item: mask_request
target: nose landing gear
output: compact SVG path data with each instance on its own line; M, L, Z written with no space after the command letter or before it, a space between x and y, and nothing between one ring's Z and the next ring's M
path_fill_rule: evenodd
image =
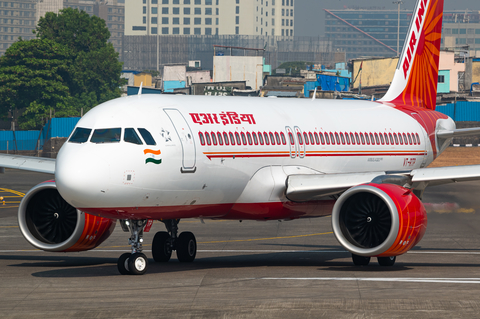
M122 228L130 230L131 236L129 239L129 243L132 248L132 253L126 253L121 255L117 262L117 267L121 275L129 274L134 275L143 275L146 271L148 267L148 260L145 254L142 253L143 247L142 248L143 238L143 230L148 220L126 220L121 222Z
M181 220L177 219L178 220L168 220L162 221L165 225L168 232L163 231L161 232L157 232L152 243L152 251L153 257L156 262L169 262L173 249L176 251L177 257L180 262L191 262L196 258L197 244L194 234L190 232L182 232L178 237L178 224Z

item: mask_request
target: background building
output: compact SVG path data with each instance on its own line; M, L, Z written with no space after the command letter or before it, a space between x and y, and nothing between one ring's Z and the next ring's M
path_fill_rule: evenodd
M21 37L26 40L32 39L36 36L32 33L36 25L37 15L37 0L10 0L8 1L0 1L0 56L4 54L7 48Z
M126 8L125 35L229 35L294 36L294 0L186 0L129 0L126 4Z
M332 41L334 50L346 53L347 60L367 56L398 56L397 49L397 39L401 51L412 16L412 11L400 10L400 17L397 10L383 10L355 8L341 10L325 10L325 29L326 37ZM442 47L457 51L464 50L470 56L480 56L480 13L465 11L445 11L443 21ZM400 21L400 29L397 28ZM399 29L399 38L397 36Z

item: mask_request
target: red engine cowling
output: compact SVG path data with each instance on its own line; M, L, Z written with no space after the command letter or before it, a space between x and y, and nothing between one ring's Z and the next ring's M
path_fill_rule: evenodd
M24 197L20 204L18 214L18 220L20 229L26 240L36 248L47 251L64 252L83 251L93 249L99 245L110 236L114 229L116 222L115 220L94 216L78 210L67 203L60 195L56 188L55 181L49 181L40 184L31 189Z
M405 253L415 246L422 238L426 230L427 222L426 210L420 200L410 190L400 186L391 184L377 184L371 183L354 187L342 194L335 204L332 214L332 223L334 234L342 246L354 254L362 256L376 256L387 257L400 255Z

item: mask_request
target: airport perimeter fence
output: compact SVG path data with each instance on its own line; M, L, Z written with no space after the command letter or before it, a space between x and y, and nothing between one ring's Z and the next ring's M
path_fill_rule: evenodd
M436 107L436 111L440 112L447 115L452 118L456 122L480 122L480 102L476 102L460 101L462 102L451 103L443 105L439 105Z
M38 151L42 150L45 143L50 139L56 137L68 137L71 133L76 124L80 118L76 117L74 118L51 118L48 122L41 130L21 131L0 131L0 151L2 152L14 154L25 151Z

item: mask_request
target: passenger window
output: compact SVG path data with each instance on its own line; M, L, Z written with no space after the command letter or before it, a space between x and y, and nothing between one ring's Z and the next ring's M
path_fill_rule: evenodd
M207 140L207 145L211 145L211 141L210 136L208 132L205 132L206 142Z
M156 143L154 139L150 133L149 131L144 128L138 128L139 133L140 133L144 140L147 145L156 145Z
M293 145L295 144L293 134L289 132L288 135L290 140L290 144Z
M69 142L76 143L83 143L87 142L89 137L92 130L87 128L85 128L77 127L71 137L69 141Z
M345 133L345 136L346 142L349 146L350 145L350 141L348 133Z
M235 132L235 136L237 144L238 145L242 145L239 133L237 132Z
M328 145L330 145L330 142L328 133L325 133L325 138L327 146Z
M248 144L251 145L253 144L251 135L248 131L246 134L247 136Z
M394 140L392 134L393 133L389 133L390 144L393 145L394 145Z
M416 133L417 144L420 145L421 144L420 139L418 133Z
M306 146L307 145L309 145L309 139L307 135L308 134L304 132L303 134Z
M316 144L319 145L320 145L320 142L319 137L316 131L314 134Z
M364 136L365 136L366 144L369 145L370 145L370 142L368 133L365 133Z
M247 143L245 135L242 131L241 133L241 137L243 142L243 145L247 145Z
M380 132L379 136L381 144L384 145L384 140L382 132L381 134ZM375 135L377 139L377 134L375 134Z
M217 143L216 134L213 132L211 132L211 136L213 144L213 145L217 145Z
M265 131L263 134L264 136L266 146L267 145L269 145L270 144L268 135Z
M374 137L372 133L369 133L370 140L372 145L375 145L375 141Z
M335 145L335 141L333 133L329 133L330 137L330 138L332 145Z
M283 146L284 145L288 144L286 143L286 139L284 133L282 132L281 131L280 135L282 142Z
M217 132L217 136L219 145L223 145L223 143L222 134L219 132Z
M271 145L275 145L275 140L273 135L274 134L270 132L269 134L270 138Z
M407 145L408 145L408 142L407 137L405 133L401 134L403 135L404 144Z
M276 131L275 133L275 137L277 144L277 145L281 145L281 143L279 135Z
M96 129L93 134L91 140L92 143L113 143L120 142L121 130L121 128L112 128L110 129Z
M324 134L320 132L319 135L321 142L322 146L323 145L325 144L325 140L323 135Z
M384 135L385 142L388 146L389 144L389 138L387 134L387 133L382 134Z
M362 144L360 143L359 134L357 133L355 133L356 140L356 144L358 145Z
M255 132L252 133L254 144L257 145L258 145L258 141L257 136Z
M229 134L231 145L235 145L235 141L233 133L230 132Z
M399 143L398 138L396 133L393 133L394 139L395 140L395 144L398 145Z
M345 139L343 133L340 133L340 135L341 141L344 146L345 143Z
M303 145L303 141L302 136L299 132L297 132L297 136L299 144L302 145Z
M260 145L264 145L264 142L263 137L261 132L259 132L258 135L259 140L260 144Z
M125 130L124 137L124 141L130 143L141 145L143 144L139 137L133 128L126 128Z
M351 142L354 146L356 143L355 142L355 138L353 133L350 133Z
M229 145L229 141L228 134L224 132L223 131L223 136L225 143L225 145Z
M205 145L205 140L204 136L202 132L199 132L199 137L201 144L201 145Z
M412 141L410 133L407 133L408 141L409 139L409 144L412 145Z
M365 139L363 133L360 133L360 136L362 145L366 144L365 143Z

